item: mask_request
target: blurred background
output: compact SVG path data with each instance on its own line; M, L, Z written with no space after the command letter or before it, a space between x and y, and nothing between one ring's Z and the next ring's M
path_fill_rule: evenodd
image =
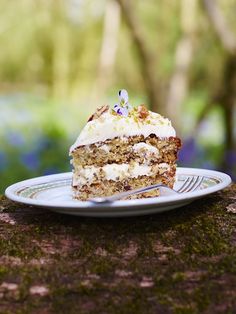
M122 88L128 89L131 104L136 105L143 103L148 105L150 109L170 118L183 142L183 147L179 157L179 165L221 170L227 172L236 180L236 112L235 108L236 96L236 4L235 0L105 0L20 0L14 1L0 0L0 143L0 193L10 184L31 177L66 171L70 171L68 152L70 146L75 140L88 117L98 106L117 103L117 91Z

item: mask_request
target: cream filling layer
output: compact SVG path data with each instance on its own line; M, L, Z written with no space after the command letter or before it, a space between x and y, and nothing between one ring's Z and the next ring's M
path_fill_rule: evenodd
M162 163L154 166L150 166L143 164L134 163L132 164L108 164L102 167L89 166L81 167L76 167L73 176L73 186L89 184L103 180L107 180L118 181L122 180L126 178L136 178L143 175L148 176L152 175L154 171L158 171L161 174L165 172L170 170L170 166L166 163Z
M158 149L154 146L147 144L143 142L139 142L141 143L134 144L133 147L133 151L145 157L148 157L154 155L157 157L161 156L160 155L160 153Z

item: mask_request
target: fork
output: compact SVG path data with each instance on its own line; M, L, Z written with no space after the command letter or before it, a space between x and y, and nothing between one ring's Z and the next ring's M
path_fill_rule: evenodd
M166 185L161 183L157 184L151 185L147 187L140 188L119 193L111 196L105 197L98 197L89 199L89 202L90 201L96 204L101 204L110 203L121 199L127 197L131 195L138 194L150 191L154 189L160 188L164 188L166 189L173 194L179 194L191 192L195 190L200 186L204 179L204 177L200 176L192 176L192 178L190 177L187 178L179 189L177 190L172 189Z

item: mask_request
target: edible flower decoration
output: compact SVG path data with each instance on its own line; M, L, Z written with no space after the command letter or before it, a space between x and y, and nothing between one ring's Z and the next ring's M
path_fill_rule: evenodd
M128 96L128 92L124 89L120 90L119 89L118 95L119 99L119 103L114 105L114 111L119 115L126 117L128 116L130 111L132 108L128 101L129 97Z

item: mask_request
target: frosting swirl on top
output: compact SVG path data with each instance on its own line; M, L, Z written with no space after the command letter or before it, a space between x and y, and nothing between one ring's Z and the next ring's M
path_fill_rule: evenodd
M98 109L99 114L94 114L89 120L81 132L75 143L70 147L70 153L76 148L80 146L92 144L98 142L100 142L117 137L126 137L138 135L142 135L146 137L153 133L158 137L162 138L175 137L176 135L175 129L173 128L169 119L165 118L159 114L147 110L145 106L142 105L136 108L131 108L127 115L120 115L115 110L105 106Z

